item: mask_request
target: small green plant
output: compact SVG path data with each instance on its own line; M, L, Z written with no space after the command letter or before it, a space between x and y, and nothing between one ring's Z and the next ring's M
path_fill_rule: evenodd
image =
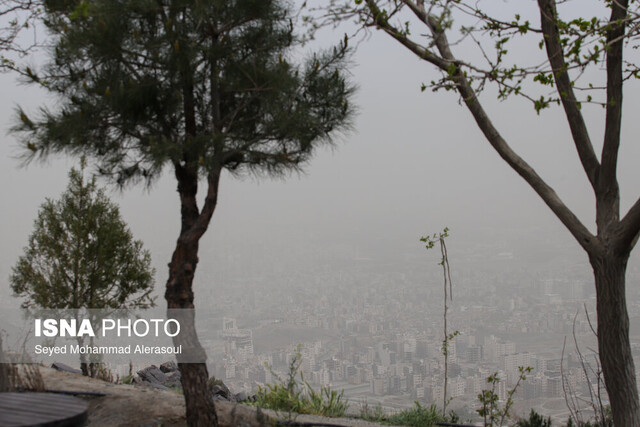
M484 390L477 396L482 406L477 412L483 419L485 427L499 427L504 425L504 422L510 418L510 410L513 404L513 396L521 383L526 380L526 374L531 372L534 368L520 366L518 380L513 388L507 392L507 399L503 407L499 403L499 396L496 392L496 388L500 382L500 378L497 372L491 375L487 379L487 383L491 385L491 389Z
M420 405L420 403L416 401L414 407L396 414L392 415L388 418L388 423L392 425L396 425L416 427L427 426L433 425L437 422L458 422L458 417L452 412L450 412L449 416L444 416L439 413L435 404L428 407Z
M574 422L573 418L570 416L567 422L566 427L614 427L613 420L613 416L611 411L611 407L607 405L603 409L603 418L596 418L595 420L585 421L581 421L579 420Z
M218 386L228 390L228 389L222 380L218 379L217 379L213 376L209 378L208 383L209 388L213 388L214 386Z
M133 364L131 360L130 359L128 374L118 379L120 384L125 384L130 385L134 383L135 375L134 377L133 370Z
M450 343L461 333L457 330L452 333L448 333L447 318L448 308L447 300L452 301L452 283L447 248L445 238L449 237L449 228L445 227L441 233L436 233L421 238L420 241L425 243L425 247L428 251L433 248L437 242L440 248L442 258L438 265L442 266L443 270L444 298L443 325L444 338L442 344L441 351L444 357L444 377L443 406L442 413L444 417L446 410L448 405L453 398L448 398L447 386L448 384L448 363L449 349Z
M120 382L120 378L118 374L114 377L112 370L104 365L102 362L98 364L94 364L95 373L94 377L103 381L116 384Z
M519 427L552 427L552 422L550 417L545 418L533 409L531 409L528 419L522 419L514 426ZM603 420L579 421L574 421L572 417L569 417L564 427L613 427L613 422L610 410L607 413L608 417Z
M368 421L379 422L383 422L386 416L383 409L381 404L377 403L374 407L370 407L368 403L364 402L362 405L360 412L360 418Z
M320 392L316 392L308 383L304 383L307 389L310 413L331 417L339 417L343 416L348 408L348 402L344 397L344 391L337 392L329 387L321 387Z
M385 414L380 404L371 409L368 405L364 405L361 412L361 418L365 420L387 425L418 427L428 427L440 422L449 422L454 423L459 421L459 417L454 412L450 412L448 416L444 416L440 414L435 404L428 406L422 406L417 400L412 408L393 414Z
M290 363L286 381L282 379L272 370L270 371L279 381L258 390L257 399L254 405L263 408L286 412L289 420L293 419L293 414L311 414L332 417L340 417L344 415L349 406L348 402L344 397L344 391L338 392L328 387L323 386L318 393L309 383L304 380L304 376L300 370L302 362L302 356L299 345Z
M181 385L176 384L169 387L169 390L175 393L182 395L184 395L184 391Z
M123 384L130 385L134 383L134 376L132 375L127 375L125 376L120 378L120 384Z
M538 414L535 410L531 409L528 419L519 421L516 426L519 427L551 427L552 423L550 417L545 419L542 415Z

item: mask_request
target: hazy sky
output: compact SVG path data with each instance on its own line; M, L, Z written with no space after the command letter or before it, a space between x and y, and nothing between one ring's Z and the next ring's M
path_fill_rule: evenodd
M420 251L417 239L427 232L435 232L447 226L453 230L450 246L475 244L495 236L512 246L531 246L538 251L557 244L576 254L581 251L564 228L537 196L496 154L477 129L471 117L453 93L421 93L420 86L437 76L432 68L383 35L375 34L359 46L351 71L359 87L356 99L359 110L353 132L339 140L333 149L320 149L303 174L277 180L248 178L239 180L225 174L221 181L219 203L209 230L201 242L200 267L215 268L225 257L214 257L232 247L250 257L260 257L262 251L294 245L351 245L356 248L413 246ZM13 75L0 75L1 100L0 189L0 295L7 294L10 269L26 244L38 208L46 197L57 198L65 188L69 168L78 162L74 159L56 158L21 169L15 140L6 132L13 118L13 110L18 104L31 111L46 101L44 92L18 84ZM489 93L484 99L497 126L516 151L531 163L592 231L594 200L572 144L562 111L556 107L536 115L529 103L515 99L499 103ZM162 290L167 273L166 268L178 233L180 205L170 173L147 191L140 186L111 194L134 233L151 250L154 264L158 268L157 287ZM640 145L636 142L640 124L634 117L640 106L637 86L629 86L626 91L623 135L619 169L624 213L638 196ZM585 109L594 141L601 140L603 109ZM197 273L197 289L204 286ZM523 235L537 237L523 242ZM631 266L637 265L637 252Z

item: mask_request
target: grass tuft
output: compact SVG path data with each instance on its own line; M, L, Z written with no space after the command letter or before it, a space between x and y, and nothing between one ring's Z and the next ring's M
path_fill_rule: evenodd
M331 417L340 417L344 416L349 406L348 402L344 397L344 391L338 392L328 387L322 387L318 392L306 382L300 370L302 359L299 346L297 351L289 365L289 371L286 381L273 374L278 378L278 382L271 384L259 389L257 393L257 400L253 405L263 408L278 411L287 412L290 420L293 414L310 414Z

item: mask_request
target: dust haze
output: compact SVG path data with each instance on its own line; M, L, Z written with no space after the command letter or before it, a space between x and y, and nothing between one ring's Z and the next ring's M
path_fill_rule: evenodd
M409 363L426 360L421 372L424 383L437 369L427 362L436 354L441 338L442 274L438 250L426 251L418 238L450 228L448 243L454 290L451 327L463 332L458 347L460 378L472 378L467 349L484 345L483 364L498 363L499 350L488 350L492 342L515 342L515 354L530 354L532 366L558 359L564 336L570 335L573 316L585 303L593 309L594 295L593 276L586 255L542 201L495 153L453 93L420 92L420 85L436 77L433 70L383 36L375 34L358 46L351 77L359 86L356 100L359 110L352 131L337 138L335 145L318 151L302 173L280 178L222 176L219 201L208 232L202 238L195 282L195 304L203 319L200 325L211 330L208 353L214 371L239 388L248 387L257 361L230 354L220 333L223 317L235 319L239 330L252 330L252 358L267 355L276 368L281 355L298 343L320 343L320 349L305 350L315 363L309 367L311 380L323 381L322 369L332 370L323 361L337 359L356 367L330 377L332 385L346 384L354 399L366 395L391 407L414 404L417 386L395 393L376 388L376 373L350 380L366 363L358 358L373 348L372 364L392 366L389 353L414 353ZM79 160L60 156L21 167L17 142L7 131L14 121L16 104L34 112L41 104L56 104L43 91L20 84L12 74L0 76L3 98L0 104L0 175L1 185L0 226L0 307L14 307L20 302L11 295L8 277L30 234L39 205L47 198L57 198L65 189L68 171ZM537 114L529 103L514 98L500 104L490 92L483 97L495 123L516 151L538 171L591 231L595 230L593 197L573 145L563 111L556 106ZM138 186L120 191L110 187L109 196L120 205L123 218L151 252L156 272L156 293L161 307L168 263L179 231L179 198L169 169L149 190ZM625 94L625 114L619 169L623 213L638 197L640 145L636 142L640 123L632 117L640 108L637 87L630 86ZM639 343L640 258L636 249L629 263L627 277L632 343ZM586 114L595 139L603 134L602 110L595 107ZM548 307L549 324L542 325L540 306ZM588 333L583 316L578 324L585 337ZM422 342L427 348L416 357Z

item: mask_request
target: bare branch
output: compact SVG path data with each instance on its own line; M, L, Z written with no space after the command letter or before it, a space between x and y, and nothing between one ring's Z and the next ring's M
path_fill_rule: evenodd
M579 346L576 333L576 323L579 312L578 308L574 317L573 321L572 332L574 343L580 362L581 368L584 374L586 379L590 398L586 401L590 403L595 414L599 413L598 412L597 407L594 397L594 392L589 377L589 373L587 368L587 364Z
M564 357L566 346L566 335L564 338L561 357L560 370L561 382L563 390L563 393L566 405L570 413L572 419L578 419L578 412L575 403L573 399L574 395L571 392L570 385L565 381L564 368Z
M18 41L20 33L29 28L35 28L36 21L39 19L42 12L42 0L0 0L0 45L0 71L9 70L17 71L29 78L30 76L19 68L13 58L5 56L5 53L12 53L19 57L23 57L39 46L36 40L35 31L32 42Z
M429 50L411 40L405 35L389 23L384 14L379 8L374 0L366 0L367 7L372 14L375 25L384 31L403 45L421 59L431 63L442 70L446 70L449 64L440 57Z

